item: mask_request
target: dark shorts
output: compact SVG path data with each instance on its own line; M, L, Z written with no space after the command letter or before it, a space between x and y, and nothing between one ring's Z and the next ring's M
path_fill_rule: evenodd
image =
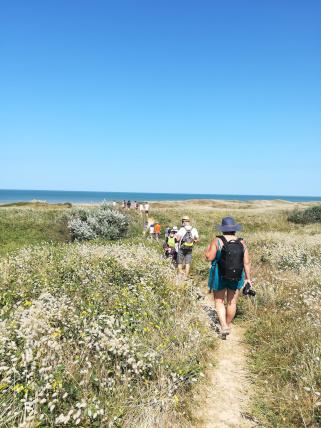
M178 251L177 258L177 260L178 264L190 264L192 260L192 250L184 250L180 248Z

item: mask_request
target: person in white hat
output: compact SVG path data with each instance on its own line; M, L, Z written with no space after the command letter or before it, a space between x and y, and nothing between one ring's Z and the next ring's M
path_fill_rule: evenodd
M199 241L199 235L197 229L191 226L189 217L185 215L182 218L182 226L176 234L176 240L178 243L178 252L177 256L178 268L178 273L187 277L188 277L190 271L190 267L192 259L192 253L194 244ZM183 266L185 266L185 271L183 270Z

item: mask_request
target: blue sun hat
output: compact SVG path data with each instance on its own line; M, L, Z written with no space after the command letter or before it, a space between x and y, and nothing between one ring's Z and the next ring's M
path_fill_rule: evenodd
M242 230L242 226L241 225L236 223L234 218L232 217L224 217L220 225L217 225L217 229L221 231L222 232L233 232Z

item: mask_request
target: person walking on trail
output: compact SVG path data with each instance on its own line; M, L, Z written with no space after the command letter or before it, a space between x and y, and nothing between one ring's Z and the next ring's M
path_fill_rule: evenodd
M145 202L144 207L145 215L148 216L149 214L149 203L147 202Z
M150 224L149 227L149 233L150 239L154 239L155 234L154 233L154 224Z
M159 240L161 230L161 226L157 221L154 226L154 236L157 241Z
M145 219L143 226L143 236L146 236L146 232L148 228L148 223Z
M174 225L171 230L169 227L168 235L165 240L163 247L165 252L165 256L166 258L171 257L173 263L176 264L177 262L177 258L178 244L175 238L176 232L177 234L178 228Z
M178 252L177 257L178 269L178 273L183 276L185 274L185 277L188 277L190 271L190 267L192 259L192 253L194 244L199 241L199 237L197 229L190 225L190 220L188 216L182 216L182 226L179 230L176 235L176 240L178 243ZM185 271L184 273L183 267L185 264Z
M250 271L250 262L249 253L245 243L244 239L236 237L236 232L242 229L241 225L236 223L233 217L223 217L221 224L216 227L224 234L215 238L206 249L205 253L206 259L212 262L208 283L209 290L214 292L215 309L219 319L222 337L224 340L230 332L232 322L235 316L237 302L240 291L247 282L252 287ZM227 302L227 307L225 307L225 297Z

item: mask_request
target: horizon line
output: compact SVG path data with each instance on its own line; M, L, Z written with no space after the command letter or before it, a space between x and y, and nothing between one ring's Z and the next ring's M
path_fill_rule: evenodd
M114 194L112 193L141 194L146 194L146 195L150 194L171 195L198 195L203 196L201 195L216 196L258 196L263 197L261 196L276 197L300 197L305 198L309 197L316 198L320 198L321 200L321 195L300 195L262 194L240 193L236 194L232 193L197 193L189 192L191 193L177 192L157 192L135 191L119 191L85 190L73 190L51 189L5 189L1 188L0 191L29 191L52 192L64 192L93 193L91 192L98 193L107 193Z

